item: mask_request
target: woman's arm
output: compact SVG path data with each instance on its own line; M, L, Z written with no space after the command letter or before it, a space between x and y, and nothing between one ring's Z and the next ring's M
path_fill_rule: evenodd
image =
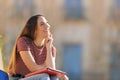
M52 45L53 40L52 36L53 35L49 36L45 39L45 43L47 50L46 63L47 66L51 68L56 69L55 64L55 56L52 55L52 51L53 43Z
M47 50L46 64L48 67L52 67L50 68L56 69L55 64L55 56L52 55L52 50L53 44L52 46L53 38L50 36L48 36L45 41L46 46ZM60 77L62 80L68 80L70 79L66 76L68 75L65 75ZM55 51L56 51L56 50L55 49Z
M23 61L27 67L31 72L36 71L42 69L47 67L44 65L37 65L30 51L20 51L20 55Z
M51 49L47 48L47 52L46 61L46 65L51 68L56 69L55 64L55 58L52 54L52 49L50 48Z

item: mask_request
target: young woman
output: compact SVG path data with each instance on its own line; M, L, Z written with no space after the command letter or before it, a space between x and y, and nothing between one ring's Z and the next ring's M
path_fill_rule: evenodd
M52 43L53 43L53 40L52 35L50 31L50 24L49 26L48 22L44 16L40 15L34 15L36 16L32 16L27 22L21 33L18 37L15 43L13 50L12 55L9 66L8 71L11 76L11 80L29 80L58 80L58 77L56 76L50 76L50 75L46 73L38 74L37 75L25 78L24 79L24 75L28 74L28 73L32 72L49 67L53 69L56 69L55 65L56 51L56 50ZM66 75L61 77L62 79L63 80L68 80L68 77Z

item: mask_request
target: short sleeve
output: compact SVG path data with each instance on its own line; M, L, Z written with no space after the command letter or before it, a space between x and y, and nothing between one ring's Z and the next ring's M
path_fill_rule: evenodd
M52 53L53 57L56 57L56 49L53 45L52 49Z
M30 50L29 43L28 43L26 38L24 37L22 37L18 39L17 44L17 50L18 52L23 51L29 51Z

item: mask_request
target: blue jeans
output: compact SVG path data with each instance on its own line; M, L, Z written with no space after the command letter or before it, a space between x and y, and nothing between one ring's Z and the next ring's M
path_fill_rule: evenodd
M32 76L24 78L10 78L10 80L59 80L58 77L54 76L50 76L50 75L46 73L41 73L43 74L39 74Z

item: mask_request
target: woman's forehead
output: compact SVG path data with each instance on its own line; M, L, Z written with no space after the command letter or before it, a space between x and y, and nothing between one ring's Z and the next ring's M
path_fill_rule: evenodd
M38 19L39 22L47 22L46 18L42 16L41 15Z

